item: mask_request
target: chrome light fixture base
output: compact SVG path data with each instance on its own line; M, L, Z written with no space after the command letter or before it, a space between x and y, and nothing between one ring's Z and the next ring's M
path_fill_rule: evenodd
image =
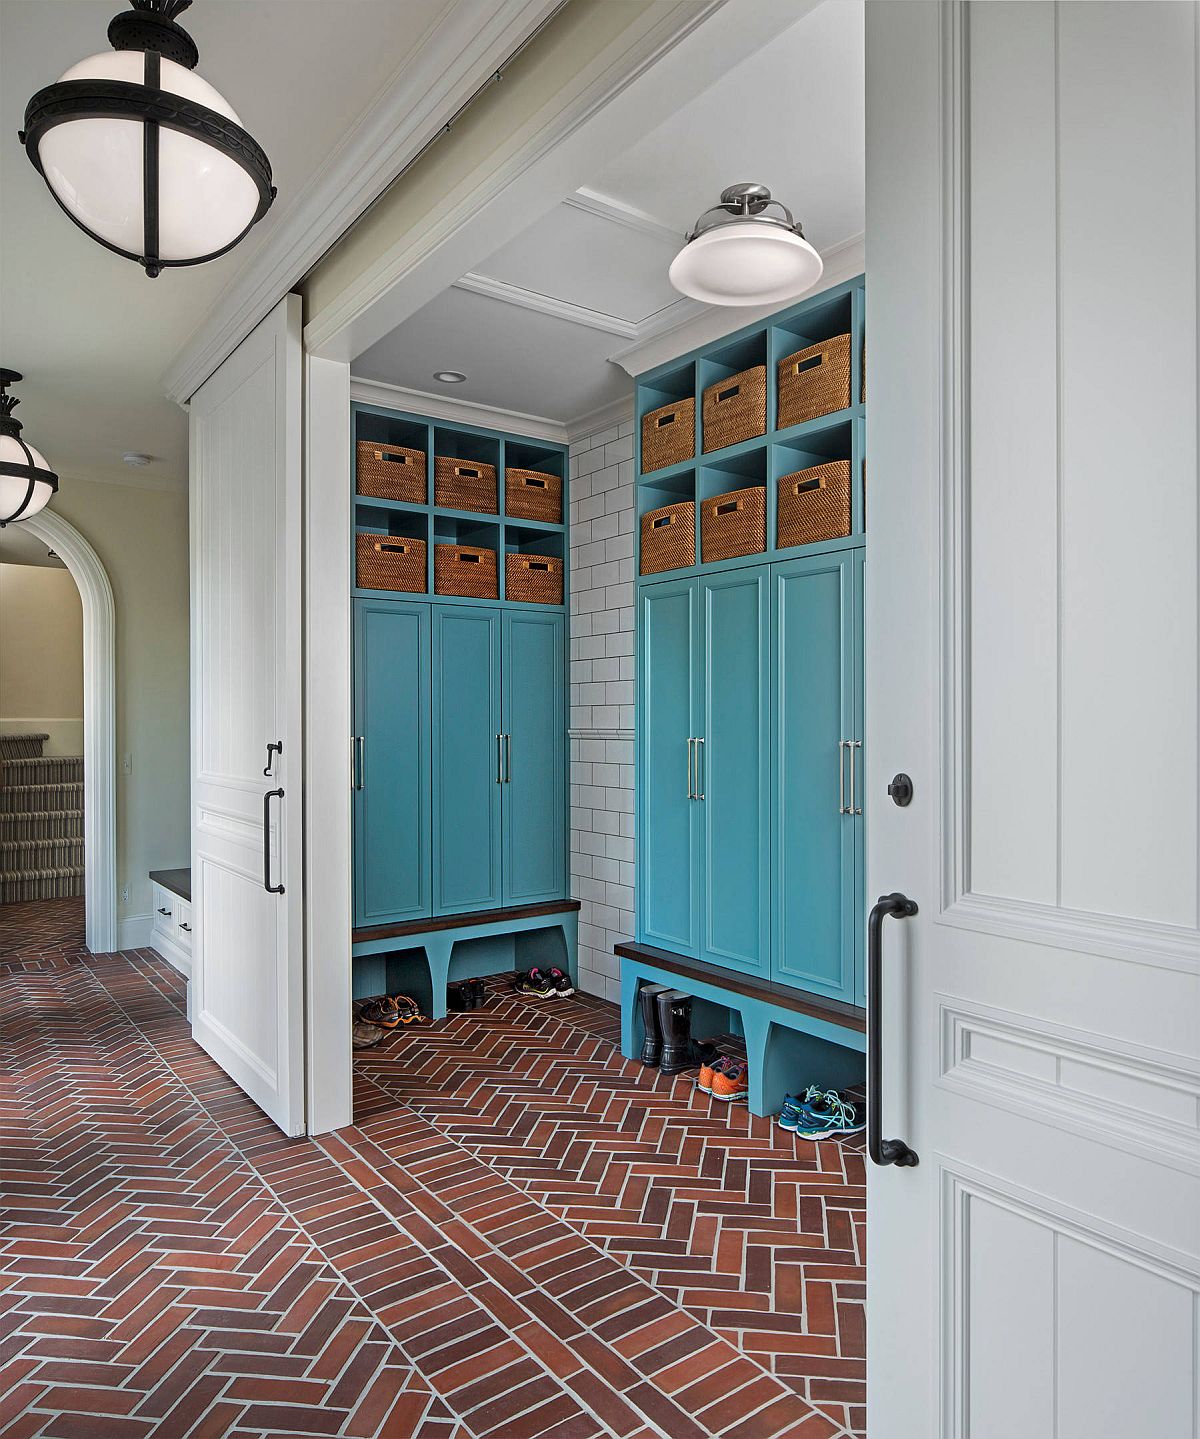
M722 191L719 203L702 214L686 237L688 242L717 227L741 220L750 220L779 226L803 237L803 229L800 222L795 221L790 210L772 197L770 189L765 185L749 182L739 182ZM782 215L770 215L763 213L773 205Z

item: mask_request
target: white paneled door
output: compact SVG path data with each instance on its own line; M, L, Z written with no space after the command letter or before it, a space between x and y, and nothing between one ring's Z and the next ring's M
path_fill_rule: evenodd
M192 775L193 1036L287 1135L305 1130L303 990L301 748L301 300L288 295L193 397L190 410Z
M1197 692L1197 86L1200 16L1195 3L943 3L891 0L867 5L867 136L870 524L866 611L869 897L900 892L882 923L878 1010L881 1140L903 1139L918 1163L869 1165L869 1439L1195 1439L1200 1433L1200 986ZM893 804L887 786L899 771L913 777L912 803Z

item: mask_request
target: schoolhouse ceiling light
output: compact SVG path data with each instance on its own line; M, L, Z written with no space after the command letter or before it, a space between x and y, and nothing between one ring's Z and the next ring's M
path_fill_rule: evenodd
M142 265L148 277L156 277L163 268L196 265L218 257L236 245L269 208L275 195L269 160L223 97L194 71L199 55L193 39L174 19L192 0L130 0L132 9L115 15L107 30L113 52L90 56L67 70L57 82L37 92L28 103L20 139L58 204L78 226L105 247Z
M783 204L773 199L767 186L741 182L723 190L718 204L701 215L669 268L669 280L683 294L714 305L764 305L797 297L818 281L824 268L820 255L804 238L802 227Z
M10 369L0 367L0 529L12 522L28 519L43 509L58 488L58 477L50 468L44 456L21 438L22 424L11 414L19 402L18 398L7 393L9 387L22 379L21 374Z

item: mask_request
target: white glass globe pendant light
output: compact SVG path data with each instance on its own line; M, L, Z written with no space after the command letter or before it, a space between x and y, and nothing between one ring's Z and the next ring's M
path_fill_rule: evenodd
M268 210L275 195L269 159L222 96L193 70L199 59L196 43L174 19L192 0L131 0L132 9L116 15L107 29L113 51L85 58L29 100L20 139L57 202L72 220L100 244L142 265L151 278L165 268L200 264L229 251Z
M9 386L21 380L22 375L8 368L0 368L0 529L12 522L27 519L44 508L58 487L58 478L40 452L21 439L22 423L13 418L12 411L20 401L7 393Z
M701 215L669 268L670 283L683 294L713 305L764 305L796 298L819 280L823 270L822 258L804 237L802 227L787 208L772 198L769 188L760 184L740 183L723 190L719 204Z

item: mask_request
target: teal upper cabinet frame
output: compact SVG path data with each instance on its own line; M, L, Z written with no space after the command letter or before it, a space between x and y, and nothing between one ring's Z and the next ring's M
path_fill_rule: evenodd
M352 580L361 536L389 545L420 539L425 545L424 565L408 566L405 591L354 586L354 909L358 928L567 898L568 453L562 444L355 403L352 407L352 474L355 527ZM434 547L438 544L470 545L495 552L497 577L495 598L436 594ZM435 457L493 467L496 473L496 513L456 509L436 502ZM514 600L506 583L506 556L549 556L562 564L562 604ZM562 496L557 519L506 513L506 476L510 468L554 477ZM408 491L401 498L359 493L358 442L386 456L388 446L410 452L394 461Z
M863 586L865 550L865 281L860 276L639 377L635 403L638 635L636 733L637 933L638 941L852 1004L864 1001ZM840 335L849 335L849 404L801 423L779 426L778 365L785 358ZM779 486L783 477L836 462L849 464L848 531L798 546L779 543ZM703 563L701 507L716 496L755 486L765 490L765 546L749 554ZM703 393L759 365L766 370L766 432L704 451ZM652 510L686 501L696 504L696 549L679 568L641 575L640 518ZM642 419L663 408L677 424L694 401L694 429L674 446L692 453L647 470L641 448Z

